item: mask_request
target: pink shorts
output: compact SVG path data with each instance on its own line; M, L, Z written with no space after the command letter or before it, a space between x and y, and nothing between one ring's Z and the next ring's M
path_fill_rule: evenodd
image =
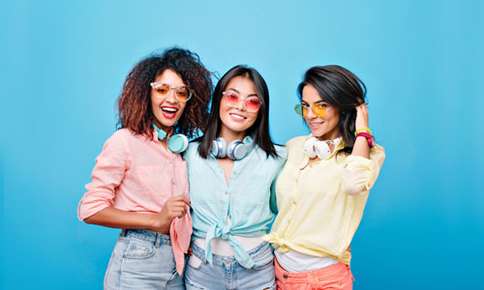
M278 290L331 290L335 289L352 290L353 276L348 265L341 263L335 264L318 270L294 273L285 271L279 264L275 258L274 260L275 268L276 284Z

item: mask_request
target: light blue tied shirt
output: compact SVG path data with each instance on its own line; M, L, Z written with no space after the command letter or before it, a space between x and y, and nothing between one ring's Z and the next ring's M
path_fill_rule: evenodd
M205 249L207 262L212 263L211 241L216 238L227 240L234 251L236 260L245 268L251 268L255 265L251 257L233 236L258 237L268 233L275 217L269 206L272 185L287 157L286 148L276 145L276 150L279 157L267 157L266 152L256 145L246 157L239 161L235 161L230 178L226 183L223 169L219 166L218 160L211 156L206 159L202 158L198 152L199 142L191 142L184 156L188 166L189 192L191 200L193 228L193 238L200 238L205 239Z

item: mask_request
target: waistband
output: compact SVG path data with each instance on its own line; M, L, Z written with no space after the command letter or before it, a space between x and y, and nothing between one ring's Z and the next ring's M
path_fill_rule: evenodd
M158 247L162 245L167 245L171 246L170 236L147 230L137 229L125 229L120 232L120 237L124 237L133 238L144 240L151 242L156 246Z
M212 263L215 265L222 265L231 264L237 262L236 256L224 256L213 254L212 255ZM206 257L206 253L204 249L198 246L194 243L191 244L192 253L194 255L205 263L209 263ZM271 248L270 244L266 242L262 242L261 244L247 252L248 255L252 258L254 258L257 253L262 250L264 250L267 248Z
M285 280L290 279L295 282L299 281L301 282L313 279L319 277L330 278L335 277L339 277L348 273L352 276L351 271L349 266L345 264L340 262L320 269L302 272L289 272L282 268L276 257L274 260L275 272L277 279L281 280Z

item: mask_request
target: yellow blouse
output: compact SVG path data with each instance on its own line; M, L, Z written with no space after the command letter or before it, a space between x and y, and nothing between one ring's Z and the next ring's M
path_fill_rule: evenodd
M304 152L303 147L308 136L299 136L287 142L288 159L276 182L277 204L279 211L274 223L270 234L265 237L270 242L280 251L284 252L291 250L318 257L332 257L346 264L350 263L351 255L349 248L352 239L360 223L368 196L369 191L378 176L385 157L384 149L376 144L370 151L370 159L345 154L331 155L327 159L309 163L309 159ZM345 145L341 142L335 151Z

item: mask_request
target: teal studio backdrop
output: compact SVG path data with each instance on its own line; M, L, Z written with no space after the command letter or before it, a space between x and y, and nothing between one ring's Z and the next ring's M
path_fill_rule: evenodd
M273 138L281 143L308 131L292 110L296 100L296 87L306 69L315 64L340 64L354 71L367 84L371 126L379 142L386 148L387 158L381 175L370 196L364 218L352 244L355 289L483 289L484 231L484 153L484 100L484 5L482 1L258 1L19 1L3 1L0 9L1 155L0 180L1 264L0 289L101 289L104 271L119 231L78 222L76 208L97 156L104 142L116 129L115 103L125 77L135 62L154 51L177 45L196 51L209 69L220 75L235 64L248 64L258 69L268 82L271 96L270 126Z

